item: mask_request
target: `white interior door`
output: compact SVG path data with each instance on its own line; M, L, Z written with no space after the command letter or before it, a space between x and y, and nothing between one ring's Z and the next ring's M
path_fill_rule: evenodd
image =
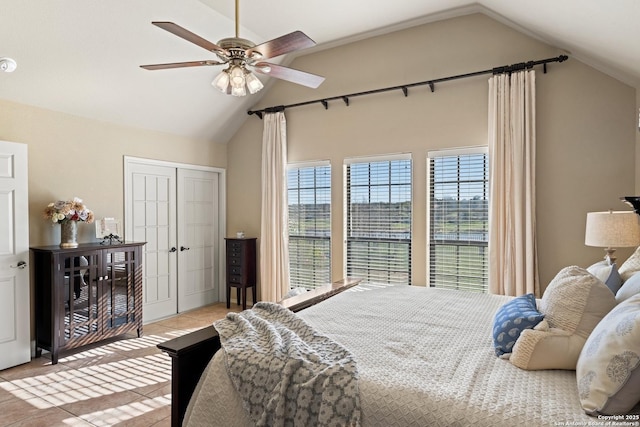
M129 240L147 242L143 249L143 266L144 270L143 291L143 321L148 322L175 314L178 301L177 288L176 212L176 171L174 167L127 162L125 170L127 180L125 201L126 219L125 237Z
M178 169L178 251L179 274L178 281L178 313L218 301L217 279L219 275L219 249L218 186L218 174L210 171L183 169Z
M27 145L0 141L0 370L30 361L31 356L30 335L30 316L29 271L27 267L28 255L28 192Z

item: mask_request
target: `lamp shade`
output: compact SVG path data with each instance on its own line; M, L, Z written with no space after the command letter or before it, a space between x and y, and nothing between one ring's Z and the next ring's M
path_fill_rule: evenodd
M607 211L605 212L591 212L587 214L586 228L585 233L585 245L597 247L610 248L631 247L640 245L640 230L639 217L634 211Z

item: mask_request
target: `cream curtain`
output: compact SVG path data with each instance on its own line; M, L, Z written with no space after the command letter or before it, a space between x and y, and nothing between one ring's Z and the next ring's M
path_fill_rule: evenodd
M535 125L535 71L529 70L514 73L493 76L489 81L489 156L490 162L489 251L489 291L494 294L511 295L520 295L531 292L540 297L535 225L535 166L536 148Z
M287 154L286 123L284 112L265 113L264 120L262 155L262 196L261 219L260 261L261 300L275 302L282 299L289 289L288 215L286 175Z

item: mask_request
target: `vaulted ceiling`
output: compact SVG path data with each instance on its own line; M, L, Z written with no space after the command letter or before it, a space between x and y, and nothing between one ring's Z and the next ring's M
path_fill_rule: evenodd
M210 67L149 71L139 68L143 64L215 59L214 55L193 44L151 25L151 21L172 21L213 42L235 35L235 0L21 0L0 0L0 57L12 57L19 65L14 73L0 73L0 98L12 101L122 125L155 130L222 143L227 142L246 117L246 113L267 89L254 96L234 97L222 94L209 85L219 68ZM240 36L260 43L300 29L317 42L318 46L302 52L307 53L375 35L445 18L480 12L568 52L571 56L640 89L640 2L636 0L618 0L607 2L600 0L483 0L475 2L460 0L405 0L393 2L370 0L240 0ZM260 76L265 83L270 79Z

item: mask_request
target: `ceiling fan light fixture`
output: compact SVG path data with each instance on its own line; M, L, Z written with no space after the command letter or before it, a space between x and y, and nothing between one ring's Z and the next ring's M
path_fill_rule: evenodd
M246 84L245 73L242 67L237 65L231 67L229 74L230 76L230 83L233 88L244 88L245 84Z
M235 87L232 86L231 93L231 95L240 97L242 96L246 96L246 91L245 86Z
M251 94L254 94L261 90L264 87L261 81L252 73L248 71L247 70L247 74L245 76L246 84L248 89Z
M246 96L248 88L249 94L254 94L264 87L261 81L252 73L243 66L241 65L232 65L219 73L214 79L211 84L223 93L235 96Z
M230 78L228 73L226 69L220 72L214 79L211 84L223 93L227 93L227 89L230 81Z

